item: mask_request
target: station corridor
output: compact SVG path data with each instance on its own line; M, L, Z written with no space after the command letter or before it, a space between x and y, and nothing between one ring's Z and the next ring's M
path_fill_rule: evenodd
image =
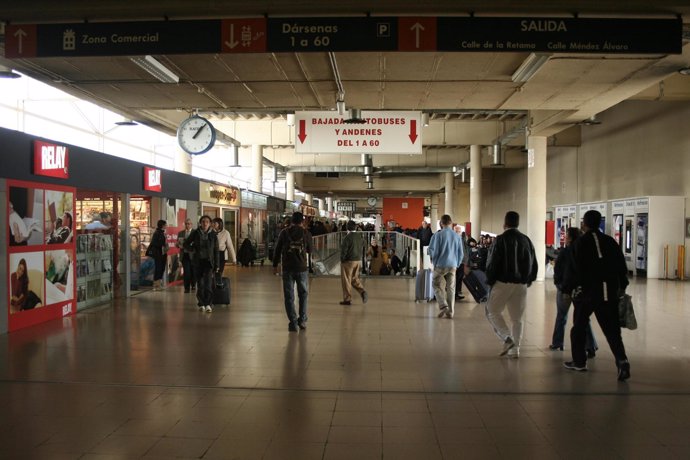
M640 329L623 332L633 375L627 383L617 382L614 361L597 324L594 329L601 348L585 374L568 371L561 366L570 353L548 350L555 313L555 290L550 279L529 288L526 333L519 360L498 358L501 345L484 316L483 307L468 299L458 303L454 320L436 318L436 304L413 302L414 279L395 277L365 280L370 298L366 307L357 298L351 307L342 307L339 278L315 278L310 285L308 330L289 334L282 302L281 280L268 267L228 268L233 290L231 307L217 307L209 314L197 311L193 294L183 294L181 286L143 294L69 317L0 336L0 458L5 459L322 459L577 459L690 458L690 284L676 281L634 280L628 290L633 297Z

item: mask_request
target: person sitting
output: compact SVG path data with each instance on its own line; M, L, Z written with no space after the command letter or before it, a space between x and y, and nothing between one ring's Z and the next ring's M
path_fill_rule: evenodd
M396 253L395 249L391 249L391 254L390 263L392 271L395 275L397 275L401 274L403 269L403 265L401 260L396 254Z
M369 266L369 274L374 275L380 274L383 263L383 259L382 252L377 242L376 238L372 238L370 246L367 252L367 257L370 261Z

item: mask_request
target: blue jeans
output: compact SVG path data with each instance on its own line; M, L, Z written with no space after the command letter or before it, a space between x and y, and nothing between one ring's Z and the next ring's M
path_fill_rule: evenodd
M561 347L564 345L565 328L567 323L569 310L571 303L571 295L564 293L559 289L557 292L557 314L555 322L551 345ZM597 350L598 346L591 327L591 322L587 325L586 340L586 350Z
M298 321L302 323L307 323L308 279L308 272L287 272L283 271L283 286L285 310L290 324L296 325ZM299 301L299 316L295 313L294 296L294 284L297 284L297 289Z

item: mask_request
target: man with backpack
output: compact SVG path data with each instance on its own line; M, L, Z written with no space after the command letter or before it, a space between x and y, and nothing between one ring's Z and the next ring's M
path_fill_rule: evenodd
M297 332L301 329L306 329L307 315L308 281L308 256L312 251L312 235L303 227L304 217L302 213L296 211L292 216L290 226L282 230L278 238L275 249L275 256L273 262L275 274L281 274L278 266L282 261L282 273L285 309L289 322L288 331ZM299 315L295 313L294 296L294 287L296 283L299 301Z

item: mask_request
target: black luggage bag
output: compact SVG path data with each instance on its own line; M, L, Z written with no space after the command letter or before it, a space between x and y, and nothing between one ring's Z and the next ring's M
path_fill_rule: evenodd
M463 282L474 299L478 303L484 302L488 299L489 289L486 274L480 270L472 270L463 277Z
M228 306L230 303L230 282L229 278L225 277L217 277L214 284L213 295L213 304L218 306L219 305L224 305Z

